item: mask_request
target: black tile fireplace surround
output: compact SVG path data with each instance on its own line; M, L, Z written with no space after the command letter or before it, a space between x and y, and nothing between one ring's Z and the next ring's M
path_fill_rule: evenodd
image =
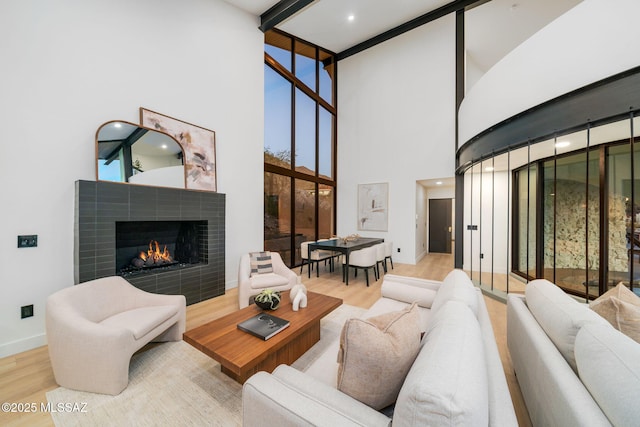
M141 186L107 182L76 181L75 206L74 276L75 284L98 278L120 274L136 287L149 292L165 294L184 294L188 305L224 294L225 290L225 195L218 193L157 187ZM184 258L174 266L148 269L130 274L123 274L117 258L116 229L134 228L138 230L150 230L155 224L163 230L155 239L159 241L161 251L166 243L160 241L173 234L176 227L197 229L197 260L193 255L185 262ZM168 242L169 251L175 251L175 242ZM150 234L144 234L142 239L149 239Z

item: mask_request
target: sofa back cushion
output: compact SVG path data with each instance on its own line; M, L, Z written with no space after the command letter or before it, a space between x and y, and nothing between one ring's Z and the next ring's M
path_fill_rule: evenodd
M478 295L472 282L466 273L459 269L454 269L446 276L441 285L434 298L431 308L434 314L449 301L453 300L465 303L472 311L477 318L478 310Z
M528 283L525 289L526 304L538 323L571 367L577 374L577 369L574 352L575 339L579 330L587 323L595 323L611 327L606 320L589 309L587 305L580 303L568 295L556 285L544 279L537 279Z
M612 328L593 324L586 324L577 334L575 345L575 354L579 376L581 380L612 424L618 426L625 426L638 425L640 418L640 406L637 401L640 388L640 344L616 330Z
M489 421L488 404L488 383L481 331L476 317L467 305L458 301L449 301L439 310L438 315L430 324L425 337L424 344L404 381L395 406L392 423L394 427L409 426L487 426Z

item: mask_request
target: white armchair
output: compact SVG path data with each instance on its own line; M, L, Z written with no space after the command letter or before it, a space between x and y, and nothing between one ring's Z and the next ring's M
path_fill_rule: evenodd
M134 287L122 277L114 276L94 280L60 290L47 298L46 307L46 328L49 354L56 382L61 386L77 390L115 395L119 394L128 384L129 365L131 357L135 352L151 341L181 341L186 326L186 301L184 295L161 295L146 292Z
M268 288L278 291L290 290L297 282L298 278L297 274L289 269L284 263L278 252L270 252L272 269L272 272L252 274L250 254L244 254L240 260L238 274L238 288L239 308L241 309L248 306L250 298L258 294L263 290Z

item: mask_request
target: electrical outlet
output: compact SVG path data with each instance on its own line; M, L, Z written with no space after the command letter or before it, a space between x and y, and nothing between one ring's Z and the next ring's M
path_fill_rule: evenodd
M397 252L400 253L401 251L401 249L399 248L397 248Z
M34 308L33 304L29 304L31 305L22 306L21 309L21 319L22 319L34 316Z
M38 236L36 235L19 235L17 238L17 247L20 248L37 247L37 242Z

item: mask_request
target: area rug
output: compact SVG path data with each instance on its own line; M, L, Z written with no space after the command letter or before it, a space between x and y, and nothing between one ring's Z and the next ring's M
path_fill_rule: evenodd
M146 426L171 425L190 426L238 426L242 425L241 396L242 386L221 372L219 364L184 341L162 344L135 355L131 360L128 386L119 396L113 396L76 391L60 387L45 394L52 407L71 408L69 412L62 411L51 413L55 425L60 427L75 426L121 426L125 425ZM342 326L347 318L362 316L364 309L348 305L343 305L321 320L321 340L292 365L303 372L328 346L332 340L339 336Z

